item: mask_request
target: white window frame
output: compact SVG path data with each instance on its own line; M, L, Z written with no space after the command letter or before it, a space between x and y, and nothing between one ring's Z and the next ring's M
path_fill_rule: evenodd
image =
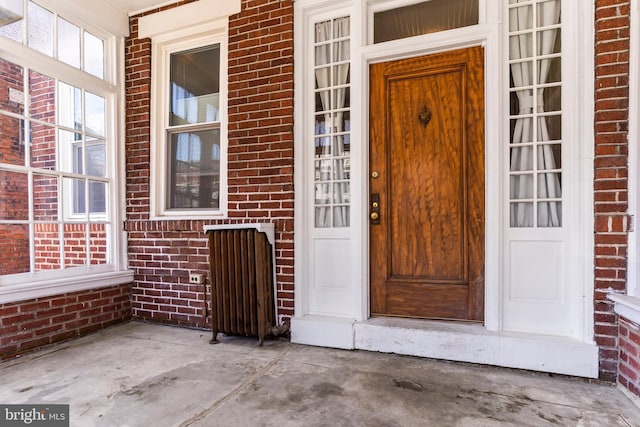
M228 22L226 18L155 36L152 40L152 73L151 140L150 215L152 219L177 219L182 218L197 219L226 218L228 209L228 182L227 178L228 164L227 148L228 144L227 88L228 82L227 72L228 64ZM196 209L167 209L168 177L168 155L167 144L169 124L170 80L170 56L174 53L216 44L220 46L219 116L220 130L220 171L219 208L214 210Z
M2 59L50 77L79 87L105 98L106 106L105 139L107 143L107 168L105 181L109 186L107 197L107 217L98 219L91 217L90 221L106 224L111 229L107 243L108 252L106 264L13 274L0 276L0 304L39 298L66 293L130 283L133 279L133 272L128 269L126 249L126 235L120 226L125 216L124 163L124 38L128 33L128 17L120 11L100 2L95 3L96 9L86 7L78 8L77 3L66 1L36 0L37 3L103 40L104 44L104 78L101 79L7 38L0 37L0 49ZM67 175L61 163L62 153L58 153L58 168L51 174L60 177ZM63 210L69 205L63 198L66 190L59 181L59 201ZM67 224L72 223L64 213L60 220ZM34 242L30 241L30 250L33 257ZM17 170L24 170L28 174L27 168L18 165Z

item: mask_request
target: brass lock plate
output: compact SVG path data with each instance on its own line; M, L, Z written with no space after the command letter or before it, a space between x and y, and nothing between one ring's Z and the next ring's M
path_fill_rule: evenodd
M376 225L380 224L380 198L379 194L371 194L370 199L370 225Z

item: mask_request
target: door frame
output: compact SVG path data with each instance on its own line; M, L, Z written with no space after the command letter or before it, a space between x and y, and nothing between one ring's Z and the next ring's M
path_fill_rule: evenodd
M370 264L370 312L377 311L375 317L405 317L421 319L436 319L480 323L484 322L485 212L484 97L484 46L476 46L395 61L370 64L370 99L376 98L376 105L370 105L370 131L378 134L369 140L369 167L375 167L382 172L377 180L369 177L369 185L381 200L382 220L369 227L370 247L376 242L376 249L369 252ZM405 85L418 85L426 91L422 98L437 117L439 109L447 107L438 103L436 92L431 91L426 80L443 78L461 83L459 98L461 116L453 121L461 139L450 144L458 144L455 153L437 150L442 156L453 155L461 187L451 187L454 193L440 194L433 199L424 197L436 206L452 196L458 200L454 223L431 223L435 228L452 226L459 233L452 243L450 255L443 256L434 246L429 253L438 262L421 274L411 275L411 262L405 266L401 259L407 255L400 255L403 273L394 273L393 253L403 247L402 238L399 246L390 239L395 231L402 233L420 225L411 223L407 217L394 227L392 219L395 196L392 187L402 191L403 185L393 179L394 158L398 157L411 164L417 152L409 156L393 152L386 139L390 132L402 139L390 121L401 120L403 125L421 127L413 115L422 105L419 100L412 100L413 113L405 115L400 111L408 111L400 98L391 106L380 105L392 89L404 90ZM416 185L430 174L430 166L422 165L420 173L409 177ZM393 303L396 293L413 292L402 304ZM452 255L458 257L447 274L439 276L440 270L449 268L438 263L450 264ZM446 129L436 122L436 138L446 138L443 133ZM414 298L425 298L421 309L411 303ZM419 144L419 151L428 157L428 145ZM435 156L426 162L443 162L449 158ZM430 302L432 297L447 300L437 304ZM416 292L428 292L429 296L420 297ZM424 134L415 129L414 138ZM457 91L445 93L455 98ZM443 140L436 145L450 146ZM410 197L414 199L421 196L414 192ZM413 215L425 215L422 209Z
M464 28L444 35L438 33L425 36L425 44L411 43L403 40L363 47L361 58L354 58L356 63L362 65L359 74L362 84L357 88L363 96L354 95L353 110L364 112L360 129L363 141L359 160L362 170L359 175L362 182L353 186L363 189L358 205L362 206L360 232L363 237L361 271L366 272L362 277L362 284L356 287L356 298L360 303L357 308L356 321L363 321L370 318L370 283L369 276L370 266L369 223L367 213L369 201L369 113L369 66L374 63L385 62L481 45L485 52L484 64L485 70L485 93L501 93L501 76L503 75L500 46L500 30L498 25L482 24L468 29ZM504 213L500 203L503 183L503 170L505 151L502 145L503 135L502 122L494 120L490 122L486 117L500 117L505 107L503 97L485 97L485 236L496 236L491 239L485 239L485 299L484 308L485 316L484 325L487 330L499 331L501 327L501 295L500 282L501 260L500 244L503 240L501 221Z

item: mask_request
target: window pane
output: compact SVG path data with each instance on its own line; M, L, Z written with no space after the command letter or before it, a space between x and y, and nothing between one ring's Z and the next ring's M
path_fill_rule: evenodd
M548 170L561 169L562 167L561 144L546 144L538 147L538 170Z
M3 91L0 94L0 109L17 114L22 114L24 109L24 71L22 67L0 58L0 89Z
M509 39L509 52L510 54L509 59L524 59L531 58L533 54L533 48L532 33L525 33L512 36Z
M539 60L538 67L538 81L541 81L542 76L546 76L546 83L556 83L561 81L561 57L554 57L556 58L544 59Z
M87 193L84 179L72 178L63 178L63 184L65 205L67 206L67 211L71 206L71 214L74 215L86 213L86 209ZM65 212L65 216L68 217L69 212Z
M33 71L29 71L29 102L30 116L37 120L44 121L51 124L55 123L55 80L48 76Z
M62 126L77 130L82 130L81 90L62 82L59 83L58 98L58 123Z
M25 165L25 153L26 153L23 135L24 120L0 114L0 163L6 163L14 165Z
M511 135L511 143L528 143L533 142L533 119L530 117L526 118L522 118L512 119L510 123Z
M90 237L89 235L91 249L90 256L90 264L94 265L107 264L107 248L108 226L105 224L90 224Z
M334 208L333 217L334 227L349 227L349 214L350 208L347 204L343 206L335 206Z
M331 177L331 160L321 160L315 162L315 181L330 181Z
M1 186L0 197L0 220L21 220L25 221L29 219L28 180L28 175L25 173L0 170L0 182Z
M82 135L83 134L64 130L58 130L58 143L60 150L60 152L65 154L61 158L61 163L58 168L63 171L82 174L84 169L84 162L82 154Z
M539 173L538 176L538 181L537 185L538 191L538 199L546 199L550 198L553 199L561 197L560 185L560 181L561 177L559 173Z
M350 180L350 163L348 158L344 158L342 159L338 159L334 161L334 165L333 172L334 173L333 180ZM347 202L347 200L343 200L342 202ZM347 196L348 199L348 193Z
M70 224L68 223L64 225L64 256L65 260L64 264L66 267L79 266L84 266L87 262L87 244L86 234L87 224Z
M511 148L511 171L533 171L533 147L529 146L523 146L519 147L515 147Z
M106 184L103 182L91 181L90 179L89 184L89 205L90 213L95 214L102 213L106 213Z
M517 200L518 199L529 199L533 198L533 174L522 174L518 175L511 175L511 199Z
M170 109L170 126L219 121L219 99L220 55L219 45L214 45L177 53L171 55L170 76L170 90L171 94Z
M545 90L539 89L538 92L538 102L540 111L550 112L555 111L560 111L562 107L561 102L561 86L551 86L543 89Z
M53 48L54 44L53 40L54 36L54 14L30 1L28 5L28 46L48 56L53 56Z
M393 40L473 25L478 23L478 0L431 0L425 2L380 12L374 13L374 43L378 43Z
M34 224L35 260L35 270L38 271L60 269L61 265L59 226L58 224L48 224Z
M58 16L58 59L76 68L80 68L80 28L63 19Z
M331 94L331 90L320 90L316 92L315 101L315 112L321 112L330 110L331 106L330 100ZM324 87L328 87L329 83L328 78L327 79ZM323 71L323 69L319 70L316 70L316 75L318 75L318 71ZM326 129L327 133L329 131L327 127ZM327 70L327 76L328 74L328 67Z
M89 212L93 214L98 213L106 213L106 184L103 182L79 179L74 179L72 184L73 188L73 214L86 214L87 198L88 197ZM82 143L77 143L73 149L73 172L75 173L96 176L105 176L105 156L104 143L91 144L87 143L85 150L87 156L83 156ZM88 182L88 196L85 188Z
M333 103L332 108L335 110L342 108L347 108L351 107L351 99L349 96L349 89L342 87L333 91L332 101ZM340 80L333 83L337 86L340 85L348 84L350 83L348 79L349 74L348 73L349 68L347 65L347 73L343 74L344 80Z
M34 219L37 221L55 221L59 219L58 212L58 178L54 176L35 174L33 176L34 210Z
M167 208L172 209L196 208L205 209L219 209L219 203L220 179L219 175L220 165L220 131L216 129L199 131L174 133L170 135L169 149L170 153L168 167L171 172L169 178L169 190Z
M23 43L23 38L24 18L18 21L7 25L0 26L0 36L2 36L12 40L21 44Z
M527 5L522 7L514 7L510 9L509 21L512 29L516 27L519 31L528 30L532 29L533 25L533 9L531 5ZM514 1L510 1L510 3L514 3Z
M99 78L104 78L104 45L103 40L87 32L84 32L84 70L93 75Z
M83 172L87 175L101 177L105 177L106 175L105 146L104 141L100 142L87 142L86 151L86 170Z
M538 227L558 227L562 226L562 218L561 211L562 207L561 202L542 202L538 204Z
M0 224L0 240L3 244L0 244L0 259L5 260L11 260L11 262L0 262L0 275L30 272L29 239L29 227L25 224Z
M30 122L31 153L31 166L42 169L53 170L57 169L56 152L56 133L55 128L46 124L35 122Z
M86 131L102 136L105 136L105 99L102 97L85 91L86 124Z
M510 227L533 227L533 203L530 202L526 203L511 203L510 222Z
M315 66L325 65L331 62L331 58L330 49L331 47L329 43L325 43L315 47ZM327 23L322 23L325 24ZM330 21L329 22L330 25Z

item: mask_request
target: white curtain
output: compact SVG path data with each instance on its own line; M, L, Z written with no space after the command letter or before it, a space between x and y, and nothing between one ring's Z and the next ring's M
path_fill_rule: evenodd
M348 178L345 166L345 135L338 134L348 130L344 128L345 119L343 111L336 111L345 107L348 87L333 87L347 85L349 73L349 63L331 65L335 62L348 61L350 48L348 39L320 45L315 47L316 83L322 109L316 117L316 153L320 155L319 164L315 164L320 173L319 181L316 185L316 202L328 205L316 207L315 218L316 227L343 227L349 225L349 209L346 205L349 192L349 182L339 182ZM315 42L320 43L349 36L350 30L349 16L331 21L322 22L315 25ZM337 205L333 209L333 222L330 214L331 202Z
M537 194L533 194L533 175L526 173L520 175L516 174L511 176L511 199L544 199L561 197L560 177L555 173L539 173L537 181ZM509 20L510 31L515 32L528 29L533 23L533 7L537 7L537 26L542 27L558 24L560 20L560 0L551 0L525 7L511 8ZM542 142L551 140L545 117L538 117L535 124L532 118L518 118L515 123L511 142L515 144L526 142ZM530 61L511 64L511 74L514 87L522 87L547 84L551 59L544 59L536 61L537 79L534 83ZM534 96L531 90L516 90L519 107L519 115L533 114L534 100L537 113L545 112L543 95L544 89L538 87ZM541 202L537 204L538 227L556 227L561 225L561 202ZM533 40L530 32L510 37L510 59L533 58ZM534 212L532 203L511 203L511 227L529 227L534 225ZM511 150L511 172L533 170L533 149L529 147L516 147ZM553 29L539 32L537 40L537 56L553 54L558 30ZM556 163L551 145L537 145L537 171L556 170ZM533 126L537 126L537 135L535 140Z

